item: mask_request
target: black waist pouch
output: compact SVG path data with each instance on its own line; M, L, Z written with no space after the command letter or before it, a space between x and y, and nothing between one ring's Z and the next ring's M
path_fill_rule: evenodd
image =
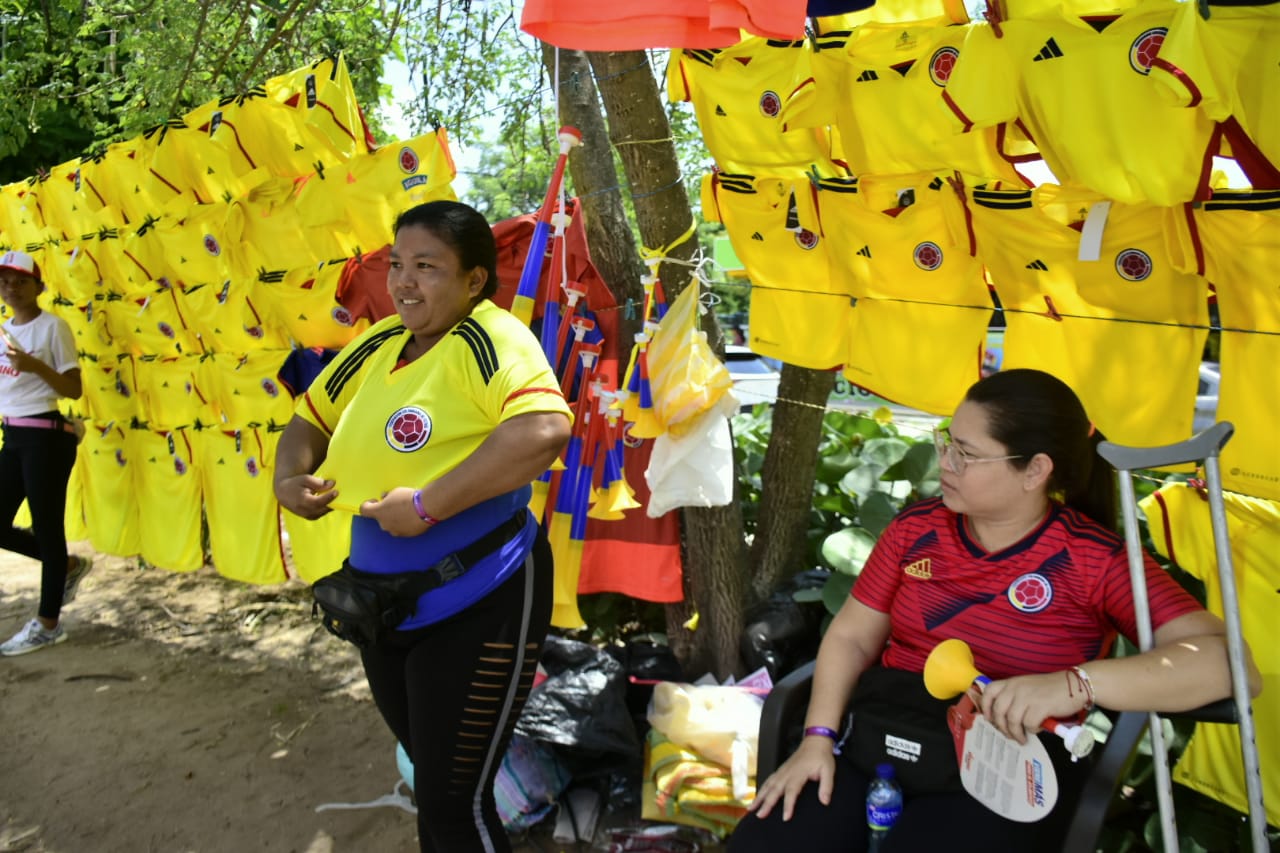
M361 648L366 648L375 644L385 631L393 629L411 614L420 595L439 584L439 578L420 572L387 575L360 571L344 561L342 567L336 572L318 580L313 586L313 615L318 615L323 625L330 633Z
M962 787L954 742L947 724L946 713L953 701L937 700L927 693L920 673L874 666L862 674L857 683L851 705L852 729L844 749L849 758L860 771L874 777L876 764L891 763L905 792L910 795L962 791Z
M461 576L475 563L521 532L528 518L528 511L523 509L479 539L424 570L391 574L368 572L355 568L346 560L339 570L315 582L313 586L313 615L318 615L323 625L330 633L361 648L374 646L385 632L395 628L413 613L421 595Z

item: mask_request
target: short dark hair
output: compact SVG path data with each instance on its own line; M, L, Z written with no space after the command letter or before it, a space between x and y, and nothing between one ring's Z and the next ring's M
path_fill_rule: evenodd
M496 242L490 225L482 214L468 205L457 201L439 200L424 203L404 211L396 219L393 229L395 235L408 226L425 228L452 248L458 256L463 269L484 268L488 275L480 297L490 299L497 291L498 285Z
M966 394L965 400L981 405L987 416L992 437L1019 458L1010 461L1017 469L1025 468L1035 454L1044 453L1053 461L1053 470L1049 483L1050 492L1060 494L1064 501L1112 531L1117 527L1114 477L1108 465L1098 456L1096 449L1103 436L1091 423L1078 396L1066 383L1051 374L1036 369L1018 368L998 372L975 383Z

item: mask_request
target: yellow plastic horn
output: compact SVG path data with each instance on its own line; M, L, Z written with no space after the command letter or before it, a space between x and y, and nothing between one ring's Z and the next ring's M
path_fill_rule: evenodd
M939 700L950 699L966 691L975 680L981 677L981 673L976 669L972 652L967 643L958 639L949 639L941 642L931 651L925 663L923 676L926 688L930 695Z

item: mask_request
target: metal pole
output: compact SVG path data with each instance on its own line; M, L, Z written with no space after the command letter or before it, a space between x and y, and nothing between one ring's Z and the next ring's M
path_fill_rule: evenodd
M1217 450L1205 458L1206 476L1224 619L1227 630L1227 642L1233 694L1236 707L1244 769L1252 843L1254 853L1265 853L1269 850L1260 766L1244 656L1244 646L1237 589L1228 532L1218 455Z

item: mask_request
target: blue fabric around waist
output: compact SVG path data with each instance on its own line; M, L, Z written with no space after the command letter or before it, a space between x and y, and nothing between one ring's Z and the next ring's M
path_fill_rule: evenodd
M526 508L533 492L528 485L512 492L492 498L440 522L417 537L395 537L382 530L374 519L355 516L352 523L350 565L366 572L389 574L428 569L441 559L481 538L522 509L529 520L520 533L471 566L465 574L421 596L414 614L398 626L400 630L417 628L448 618L486 596L518 569L531 551L537 525Z

